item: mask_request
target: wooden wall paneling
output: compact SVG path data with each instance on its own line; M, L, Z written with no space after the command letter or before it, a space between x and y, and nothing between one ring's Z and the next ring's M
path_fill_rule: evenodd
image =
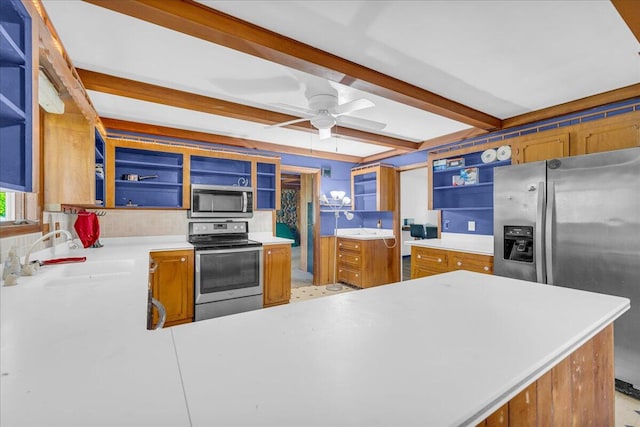
M477 425L482 426L504 425L514 427L526 426L555 427L576 426L613 427L615 414L614 366L613 349L613 325L611 324L585 343L514 397L506 404Z
M599 334L593 339L594 349L594 395L597 400L596 404L597 408L594 415L594 426L608 426L613 427L612 422L615 417L615 370L613 353L607 350L613 347L614 343L613 328L609 327Z
M574 352L571 356L571 360L572 376L571 380L573 385L572 390L573 421L574 425L583 427L593 426L594 418L594 386L593 381L594 377L593 360L594 349L592 340L590 340Z
M553 407L552 414L552 422L551 426L570 426L572 422L573 403L572 394L571 359L568 357L552 368L551 398Z
M509 403L509 426L536 426L537 422L537 384L535 381L513 398Z
M319 250L315 252L319 255L318 256L314 266L314 285L325 285L334 283L334 277L335 269L334 262L336 254L335 249L335 236L321 236L319 239Z

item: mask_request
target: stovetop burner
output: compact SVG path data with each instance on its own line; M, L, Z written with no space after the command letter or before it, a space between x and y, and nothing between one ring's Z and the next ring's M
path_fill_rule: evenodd
M198 250L213 249L220 249L246 247L262 246L262 243L248 239L248 222L239 222L227 221L225 222L193 222L189 223L188 241Z

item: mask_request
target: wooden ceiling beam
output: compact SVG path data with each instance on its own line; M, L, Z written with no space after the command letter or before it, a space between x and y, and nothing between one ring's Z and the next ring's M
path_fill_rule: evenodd
M102 122L107 129L118 131L130 132L145 135L159 136L179 139L238 147L272 152L276 154L284 153L310 157L327 159L353 163L360 163L362 158L355 156L345 155L329 152L314 150L309 150L301 148L252 140L202 132L128 121L102 117Z
M506 129L548 119L589 109L612 103L640 97L640 83L632 85L606 92L565 103L513 117L503 120L505 130Z
M635 36L638 41L640 41L640 5L638 0L611 0L614 6L629 28Z
M89 3L220 45L317 76L405 104L486 130L500 129L503 124L500 119L421 88L300 42L210 8L190 0L84 0Z
M85 88L91 90L166 105L269 125L275 124L299 118L298 117L196 94L96 72L82 69L76 69ZM417 150L417 144L406 140L370 133L341 126L337 128L339 136L355 141L403 150L405 152ZM316 133L316 129L311 126L309 122L303 122L290 125L284 127L300 131Z

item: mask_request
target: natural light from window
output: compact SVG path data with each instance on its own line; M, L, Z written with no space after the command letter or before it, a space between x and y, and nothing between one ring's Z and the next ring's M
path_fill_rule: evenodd
M15 221L15 193L11 192L0 192L0 221Z

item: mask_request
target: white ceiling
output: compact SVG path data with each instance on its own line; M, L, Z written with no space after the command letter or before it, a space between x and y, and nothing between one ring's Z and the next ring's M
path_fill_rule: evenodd
M428 90L502 119L634 84L640 82L640 45L609 1L216 1L202 0L198 2ZM377 106L356 112L353 116L387 123L385 130L376 133L417 142L469 128L468 125L301 72L77 0L43 0L46 9L76 67L290 114L281 104L307 107L305 92L324 92L329 85L338 91L340 103L367 96ZM90 91L90 96L100 116L240 137L324 151L363 156L385 152L390 148L339 139L319 141L316 135L289 129L265 129L264 125Z

